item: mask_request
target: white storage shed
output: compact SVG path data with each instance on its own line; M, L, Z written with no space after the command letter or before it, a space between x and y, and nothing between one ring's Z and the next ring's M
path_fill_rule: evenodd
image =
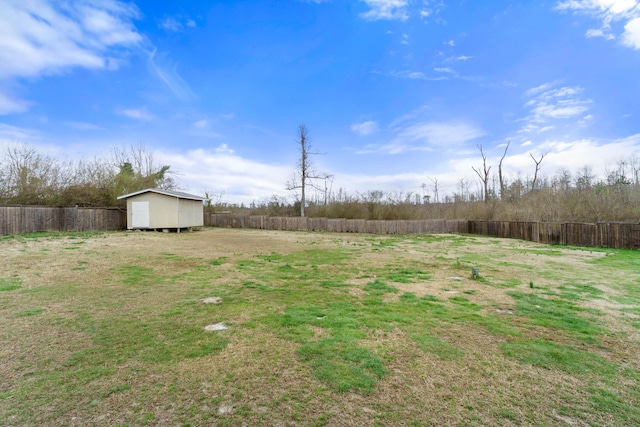
M174 230L179 231L204 226L203 197L180 192L153 188L149 188L118 197L118 199L126 199L127 205L127 229L145 229L169 231Z

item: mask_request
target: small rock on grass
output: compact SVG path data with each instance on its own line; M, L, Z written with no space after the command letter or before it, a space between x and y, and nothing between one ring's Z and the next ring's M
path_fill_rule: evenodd
M233 412L233 407L229 405L224 405L218 408L218 414L222 415L227 414Z
M205 329L207 331L219 331L228 329L228 326L225 325L224 322L219 322L221 323L218 323L206 326Z
M205 304L217 304L221 302L222 298L220 297L208 297L201 300L201 302Z

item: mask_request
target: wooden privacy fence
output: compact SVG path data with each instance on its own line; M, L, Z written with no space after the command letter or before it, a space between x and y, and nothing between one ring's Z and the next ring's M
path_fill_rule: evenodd
M375 220L332 218L288 217L277 217L249 215L219 214L205 214L205 225L217 227L247 228L277 230L302 231L315 231L384 234L424 234L447 233L467 233L467 220Z
M522 239L541 243L591 247L640 249L640 223L603 222L595 223L548 223L505 221L468 221L468 233L499 237Z
M99 231L114 230L126 228L126 217L125 212L117 208L93 208L71 207L26 206L14 205L2 205L0 209L0 235L20 234L24 233L54 231Z
M442 220L384 220L340 219L297 217L279 217L227 214L205 214L205 225L219 227L245 228L296 231L316 231L382 234L417 234L462 233L526 240L541 243L593 247L640 249L640 223L601 222L597 223L551 223L508 221Z

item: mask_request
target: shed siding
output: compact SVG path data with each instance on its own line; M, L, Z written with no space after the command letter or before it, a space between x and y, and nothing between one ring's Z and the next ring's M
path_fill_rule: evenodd
M127 199L127 225L129 229L145 227L134 227L132 220L132 204L135 202L148 202L149 206L149 223L148 228L153 229L176 228L184 228L201 226L204 224L203 211L203 205L201 201L183 199L151 192L149 192L133 196Z
M200 226L204 225L203 203L200 201L184 199L179 199L179 223L181 228L187 227Z

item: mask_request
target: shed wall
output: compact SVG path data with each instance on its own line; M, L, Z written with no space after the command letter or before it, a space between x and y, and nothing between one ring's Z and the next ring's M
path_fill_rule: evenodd
M179 199L179 223L181 228L192 227L199 227L204 225L204 212L203 214L204 207L202 201L185 199Z
M133 229L132 214L133 211L132 206L133 202L143 202L145 201L149 203L149 229L177 228L184 228L201 226L204 224L203 211L203 205L201 201L185 199L149 192L127 198L127 229Z

